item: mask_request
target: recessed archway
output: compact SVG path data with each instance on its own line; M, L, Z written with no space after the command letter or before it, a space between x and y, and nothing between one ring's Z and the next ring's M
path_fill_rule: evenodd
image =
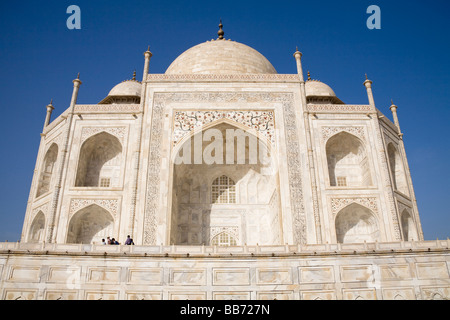
M235 240L237 244L280 244L282 237L279 197L278 169L270 154L271 151L265 140L228 120L224 120L213 124L184 138L174 149L172 201L170 232L170 243L182 245L212 244L211 230L218 227L235 228L239 236ZM263 159L259 156L265 152Z
M403 236L403 240L406 241L419 240L418 237L417 230L414 221L411 216L408 210L404 209L401 214L401 223Z
M42 211L39 211L34 218L32 223L30 229L29 228L28 242L35 243L36 243L40 242L44 240L45 222L45 217Z
M101 132L91 137L84 142L80 150L75 186L80 187L111 187L119 185L119 179L122 161L122 146L119 140L114 136L105 132Z
M55 164L57 159L58 153L58 147L54 142L50 147L46 153L41 169L39 177L38 188L37 186L36 198L48 192L50 188L51 183L53 174L55 170Z
M92 243L101 243L101 239L105 239L109 236L113 237L114 220L111 214L105 209L95 204L93 204L80 210L72 216L69 224L67 236L67 243L83 243L87 244Z
M399 191L406 195L409 195L408 187L405 173L401 157L397 149L392 143L388 143L388 152L389 164L392 176L394 189Z
M338 243L359 243L380 241L380 233L376 217L373 212L369 209L356 203L353 203L342 209L335 217L336 238Z
M372 180L368 158L363 144L361 140L355 136L344 131L337 134L330 138L326 144L326 151L330 186L347 187L355 187L372 186Z

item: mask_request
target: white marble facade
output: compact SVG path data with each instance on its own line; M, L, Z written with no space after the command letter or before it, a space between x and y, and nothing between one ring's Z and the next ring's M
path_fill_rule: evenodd
M134 77L119 84L98 104L80 105L76 103L81 81L76 78L70 107L50 123L52 105L48 105L22 233L22 242L98 244L102 238L113 237L123 242L129 234L137 245L217 245L222 246L348 243L424 240L395 106L391 106L394 116L394 124L375 107L370 80L363 82L368 95L369 104L351 105L344 104L329 86L317 80L303 80L301 53L297 51L292 62L297 64L297 74L279 74L264 56L248 46L225 38L205 42L186 51L171 64L165 74L149 74L150 51L146 50L142 82ZM237 136L227 139L227 132L244 135L243 141Z

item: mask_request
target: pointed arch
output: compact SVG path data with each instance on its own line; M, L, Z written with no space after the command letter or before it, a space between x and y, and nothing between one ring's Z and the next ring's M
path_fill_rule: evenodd
M39 211L34 218L30 228L29 231L28 238L28 242L34 243L38 243L43 241L45 238L44 239L45 223L45 216L43 212Z
M92 243L101 243L102 238L107 238L107 236L112 236L114 227L114 219L110 212L103 208L95 204L93 204L78 211L71 217L68 228L66 242L69 243L83 243L87 244Z
M36 195L38 197L46 193L50 190L50 186L52 181L53 174L55 170L55 164L57 160L58 154L58 147L56 143L53 143L49 148L46 153L42 165L40 172L38 185Z
M371 210L357 203L352 203L339 211L335 218L335 224L337 243L363 243L364 241L371 242L380 241L380 233L376 216Z
M81 147L77 170L75 185L77 187L111 187L120 185L118 179L122 165L122 145L118 138L104 131L103 131L91 137L86 140Z
M403 236L403 240L406 241L419 240L414 221L411 216L408 210L404 209L401 214L401 219L400 217L401 223Z
M273 155L273 148L275 147L268 137L260 132L243 124L227 118L221 118L208 123L194 128L187 133L183 135L183 137L178 140L173 147L171 159L172 163L177 163L177 157L179 157L181 151L190 141L191 144L195 143L195 137L209 129L219 128L222 126L227 126L236 130L242 130L245 136L257 139L258 143L258 156L261 160L262 156L266 156L268 158L263 161L270 161L275 163L277 159ZM223 134L223 141L226 142L226 134ZM194 150L194 146L192 145L191 149ZM191 163L195 163L193 158Z
M171 169L172 177L171 208L168 213L170 221L168 233L171 243L184 245L211 244L211 228L227 225L239 226L242 238L249 244L258 243L272 244L280 241L282 233L279 187L279 179L275 156L270 153L266 137L255 135L258 134L229 119L220 119L186 133L173 147ZM267 156L261 161L260 154L262 145ZM256 205L250 211L248 204ZM266 139L260 142L259 137ZM261 180L265 183L258 184Z
M389 164L392 176L394 189L399 191L406 195L409 195L408 187L404 167L399 153L397 149L391 141L387 148L388 152Z
M347 132L342 131L329 138L326 144L326 150L328 169L329 180L330 186L349 187L357 187L372 186L372 177L368 158L364 144L359 138Z

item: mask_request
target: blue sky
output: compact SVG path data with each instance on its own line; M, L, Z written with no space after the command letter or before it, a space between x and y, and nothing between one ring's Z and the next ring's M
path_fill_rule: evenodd
M363 84L365 72L372 81L376 107L391 119L389 107L392 98L397 106L424 233L426 240L450 238L449 173L450 141L448 137L450 68L449 62L450 40L448 22L449 2L444 0L422 1L381 1L377 0L329 1L155 1L151 0L107 1L50 1L0 1L0 105L2 113L0 127L2 156L0 160L0 241L17 241L20 237L42 128L45 117L45 106L53 99L55 118L67 108L70 102L73 80L80 71L82 82L78 103L99 103L116 83L131 78L134 69L140 77L143 67L143 53L149 44L153 55L150 65L150 73L162 73L178 55L194 45L217 37L219 18L223 20L225 37L251 46L267 57L279 73L296 73L293 53L297 45L302 53L304 71L310 70L312 78L321 80L331 86L341 100L351 104L367 104L367 96ZM370 30L366 27L367 7L374 4L381 8L381 30ZM68 30L66 8L73 3L81 8L81 30Z

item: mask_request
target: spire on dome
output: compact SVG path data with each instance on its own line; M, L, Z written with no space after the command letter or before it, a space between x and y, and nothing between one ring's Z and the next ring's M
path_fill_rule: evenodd
M134 69L133 76L132 80L136 81L136 69L135 71Z
M218 36L219 36L218 38L219 40L223 40L224 38L224 32L222 28L223 28L222 20L220 19L219 27Z

